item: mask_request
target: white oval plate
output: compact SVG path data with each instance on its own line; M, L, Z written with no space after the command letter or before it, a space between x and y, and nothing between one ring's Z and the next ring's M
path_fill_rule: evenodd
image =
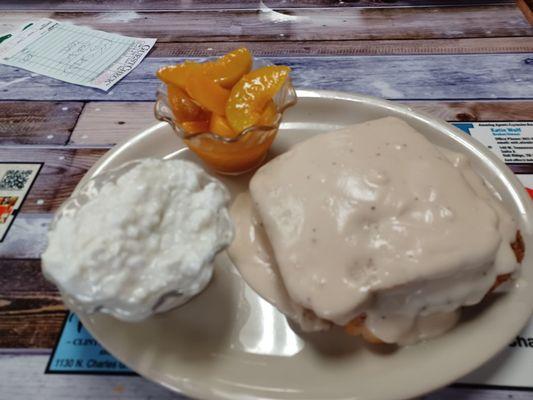
M441 337L427 342L394 350L387 347L372 347L339 331L314 334L300 334L292 328L278 311L253 292L242 280L225 254L218 256L214 280L205 292L183 307L138 323L125 323L104 315L79 315L85 326L105 348L136 372L171 389L196 398L241 400L258 399L404 399L419 395L449 384L478 367L506 346L526 323L532 311L533 290L526 290L527 283L533 282L532 252L526 251L522 277L510 292L468 312L458 327ZM279 154L296 142L312 135L347 125L390 115L401 117L438 145L469 154L477 171L495 187L510 210L516 214L528 250L533 248L532 229L533 216L531 201L511 171L482 145L450 125L397 104L362 96L320 91L298 91L299 103L287 112L272 154ZM131 160L146 157L180 157L198 161L184 146L165 123L160 123L115 147L88 172L87 178ZM249 176L237 178L220 177L234 194L246 189Z

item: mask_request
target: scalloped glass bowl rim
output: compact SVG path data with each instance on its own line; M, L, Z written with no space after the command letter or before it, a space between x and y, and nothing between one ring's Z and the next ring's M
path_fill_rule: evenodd
M176 134L181 138L185 140L189 140L194 138L207 137L218 142L229 143L233 143L237 142L251 132L261 131L266 133L278 129L284 112L288 108L297 103L297 95L289 76L275 97L279 96L282 92L286 94L282 97L283 102L279 104L275 101L277 110L276 119L272 125L253 125L239 132L239 134L232 138L224 137L212 132L202 132L187 134L185 130L181 128L179 123L175 119L168 101L168 97L166 91L167 86L164 82L157 88L157 99L154 108L154 115L157 120L169 123ZM274 65L274 64L265 60L259 60L254 57L254 68L259 67ZM200 60L199 63L218 58L216 57L211 57Z

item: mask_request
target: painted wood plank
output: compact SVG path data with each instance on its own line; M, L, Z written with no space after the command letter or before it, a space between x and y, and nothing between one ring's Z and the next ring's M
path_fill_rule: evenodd
M110 146L135 134L158 122L155 118L153 108L155 102L89 102L85 107L71 136L70 145L87 145Z
M73 145L102 146L111 145L141 131L157 122L153 115L153 102L138 102L134 103L122 102L91 102L86 104L75 129L68 144ZM533 118L533 101L490 101L468 102L420 101L405 102L414 108L434 115L448 121L515 121L529 120Z
M41 269L41 261L38 259L10 259L2 258L0 261L0 270L2 273L0 276L0 292L4 297L8 295L30 295L36 293L45 293L57 299L58 292L54 285L46 280L42 274ZM9 305L2 303L1 315L6 315L8 311L18 309L15 304Z
M505 37L501 38L485 38L405 40L325 41L278 41L256 42L212 42L190 43L156 43L150 57L205 57L218 56L239 47L247 47L256 57L275 56L315 56L324 55L328 56L371 55L438 54L529 53L533 52L533 40L529 37Z
M60 296L56 288L45 280L41 272L40 260L24 260L0 259L0 348L51 348L55 344L65 316L65 309Z
M529 0L517 0L517 3L518 7L522 12L527 21L532 25L533 25L533 1Z
M238 41L291 40L358 40L381 39L427 39L450 38L522 36L533 36L533 30L515 5L498 6L447 7L435 8L373 8L295 9L276 11L270 9L256 10L202 11L184 11L159 13L127 11L123 12L5 12L0 20L0 30L12 29L30 19L49 17L59 20L132 36L155 37L161 42Z
M82 102L50 102L21 101L17 102L0 102L0 145L34 144L55 145L63 145L68 141L83 106Z
M392 99L454 100L459 99L533 99L533 53L524 54L460 55L347 56L339 57L280 57L270 59L278 64L285 64L292 67L293 83L300 88L313 88L357 92ZM153 101L159 84L154 72L161 66L183 61L179 58L148 58L107 93L95 89L80 87L42 76L36 76L26 80L20 80L30 74L5 66L0 66L0 74L6 82L13 82L0 92L0 100L23 100L28 98L60 101L77 100L138 101Z
M0 259L34 259L39 258L46 247L47 241L46 235L53 216L51 213L35 214L22 213L17 216L5 238L0 244Z
M256 1L228 0L223 1L217 0L197 0L193 2L185 0L144 0L132 2L128 0L118 0L111 2L104 2L97 0L80 0L72 1L68 0L56 1L31 0L19 1L8 0L0 3L0 10L23 10L30 11L43 10L66 11L114 11L125 10L146 11L211 10L218 9L222 10L237 9L260 9L261 7L280 8L353 7L397 7L460 6L499 4L510 4L515 0L471 0L467 3L461 0L403 0L369 0L349 1L327 0L278 0Z
M44 165L32 187L21 209L21 213L45 213L56 209L71 193L75 186L87 171L108 149L93 149L55 148L35 148L31 146L23 147L5 147L0 147L0 161L15 161L44 162ZM19 216L15 222L15 225L21 217ZM8 238L13 233L9 232Z

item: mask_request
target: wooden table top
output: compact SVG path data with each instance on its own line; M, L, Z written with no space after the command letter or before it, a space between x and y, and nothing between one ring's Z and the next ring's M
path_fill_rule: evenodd
M155 123L152 110L157 82L154 73L159 66L190 57L218 55L238 46L247 46L256 56L271 57L292 67L295 87L327 89L364 93L406 103L450 121L533 121L533 30L512 0L478 0L466 2L453 0L369 0L351 1L309 0L220 1L206 0L121 0L104 2L97 0L2 0L0 4L0 33L8 32L24 22L45 17L132 36L158 38L154 49L138 67L108 92L73 85L8 66L0 66L0 162L43 162L43 167L5 240L0 243L0 399L35 398L37 392L41 399L168 399L180 397L138 377L44 375L44 369L65 317L65 309L55 288L45 281L40 271L40 256L45 244L45 233L54 211L64 201L87 170L117 141ZM533 398L531 393L458 388L449 388L426 397L430 399L474 399Z

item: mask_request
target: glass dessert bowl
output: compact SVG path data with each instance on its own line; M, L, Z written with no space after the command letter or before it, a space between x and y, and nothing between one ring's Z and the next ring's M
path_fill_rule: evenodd
M218 133L213 132L213 117L210 123L206 121L184 121L179 118L180 114L173 106L168 94L169 85L163 83L158 89L156 102L154 111L156 119L169 123L173 130L202 161L218 173L229 175L238 175L257 168L264 160L277 134L284 111L289 107L295 104L297 99L295 90L288 75L281 87L275 94L262 112L261 118L254 124L231 135L224 135L220 134L221 129L225 129L224 125L225 117L220 118L222 126L217 128ZM252 71L264 67L272 66L272 64L262 61L254 60ZM181 91L182 104L190 102L196 106L196 102L183 91Z

